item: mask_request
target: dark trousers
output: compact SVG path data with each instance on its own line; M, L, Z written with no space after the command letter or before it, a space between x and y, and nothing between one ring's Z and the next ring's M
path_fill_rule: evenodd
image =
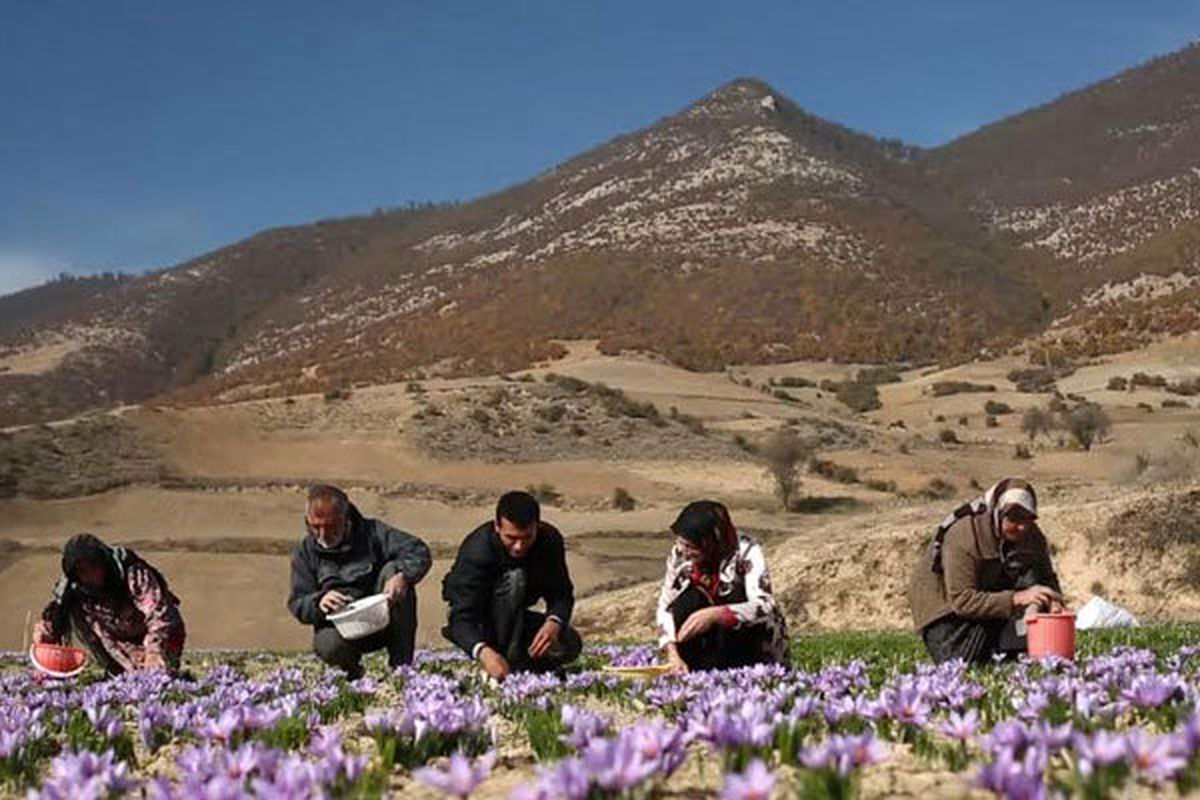
M968 663L986 663L998 658L1011 659L1027 651L1027 638L1016 631L1017 619L1001 620L978 620L952 615L933 622L922 631L922 639L931 658L936 664L960 657Z
M353 679L361 676L363 672L361 661L363 654L387 648L389 666L393 668L413 662L417 624L417 599L414 585L409 585L401 599L390 608L389 623L384 629L363 638L347 640L329 622L314 628L313 649L317 656L327 664L344 670ZM395 564L389 564L381 570L376 587L377 592L382 591L384 583L398 573Z
M767 662L764 648L769 633L764 625L755 625L732 628L716 625L703 634L677 644L678 653L690 670L728 669ZM670 606L677 632L694 612L715 605L708 595L695 586L688 586Z
M512 670L539 672L556 670L578 658L582 650L582 640L578 632L567 624L559 631L557 641L543 658L534 659L529 656L528 649L538 631L547 619L545 614L530 610L527 606L528 579L524 568L514 568L504 573L495 586L490 626L486 633L486 641L504 655Z
M1027 637L1017 632L1017 619L998 620L984 619L971 619L952 614L927 625L921 633L927 651L934 663L941 663L958 657L969 663L986 663L996 660L1014 658L1027 651ZM1014 589L1021 590L1047 580L1028 570L1015 581Z

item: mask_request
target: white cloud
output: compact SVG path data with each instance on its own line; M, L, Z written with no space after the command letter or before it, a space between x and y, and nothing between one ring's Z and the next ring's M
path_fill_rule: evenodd
M0 250L0 296L10 294L42 283L64 271L69 271L65 260L42 254L25 251L15 251Z

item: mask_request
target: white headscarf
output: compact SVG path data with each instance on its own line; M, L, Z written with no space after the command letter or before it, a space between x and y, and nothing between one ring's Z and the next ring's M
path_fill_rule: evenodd
M956 509L941 522L936 529L932 544L932 564L935 572L941 572L941 550L945 533L959 519L965 516L975 516L987 513L992 523L994 535L999 537L1003 515L1015 507L1020 507L1036 518L1037 514L1037 503L1036 494L1032 486L1024 479L1010 477L997 482L978 498Z

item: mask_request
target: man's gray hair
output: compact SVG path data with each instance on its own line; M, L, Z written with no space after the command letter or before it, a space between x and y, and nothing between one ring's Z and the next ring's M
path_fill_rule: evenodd
M326 484L316 484L309 487L307 498L307 504L310 508L314 503L331 504L340 517L345 517L349 507L349 498L340 488Z

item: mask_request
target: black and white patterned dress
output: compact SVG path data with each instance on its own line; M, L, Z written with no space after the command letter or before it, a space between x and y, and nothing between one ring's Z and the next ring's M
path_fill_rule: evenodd
M785 620L775 600L762 546L753 538L738 531L736 550L720 563L713 603L724 605L735 627L764 625L769 634L763 641L765 660L776 663L787 663L788 642ZM694 564L675 546L669 554L656 612L660 647L675 641L676 627L671 605L693 582Z

